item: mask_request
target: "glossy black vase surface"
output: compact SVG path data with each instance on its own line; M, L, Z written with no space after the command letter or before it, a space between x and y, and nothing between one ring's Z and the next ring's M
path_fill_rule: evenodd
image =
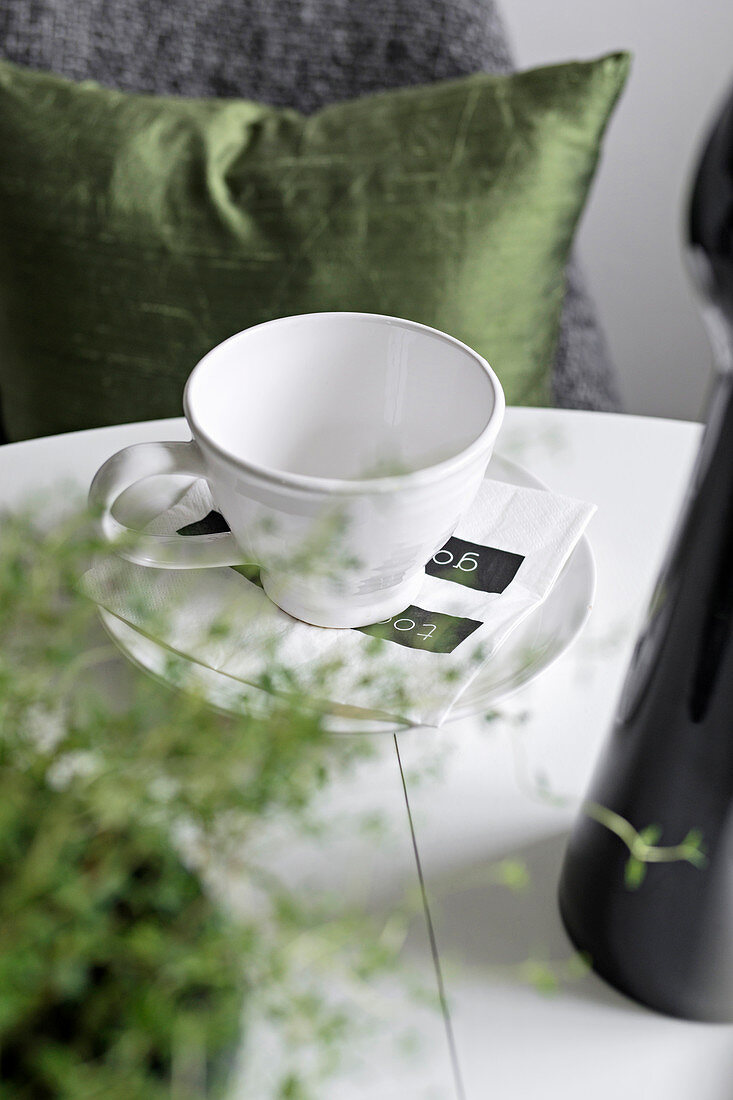
M645 862L639 881L628 882L629 848L611 828L582 811L570 837L560 884L560 909L568 931L578 948L587 952L596 971L619 989L648 1006L673 1015L702 1020L733 1020L733 373L733 95L721 113L700 161L690 212L690 253L719 367L706 428L689 492L628 672L612 733L586 800L586 807L600 806L615 813L638 833L656 826L654 844L669 848L700 832L705 860Z

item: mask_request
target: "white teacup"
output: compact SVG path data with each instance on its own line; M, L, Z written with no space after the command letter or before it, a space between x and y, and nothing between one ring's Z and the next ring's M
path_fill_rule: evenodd
M232 336L207 354L194 369L184 389L184 411L194 438L189 442L144 443L120 450L99 469L90 488L90 505L99 512L102 532L126 558L144 565L183 568L259 563L263 588L275 603L294 617L319 626L356 627L386 619L411 605L422 583L425 564L448 539L479 488L503 419L505 403L501 383L484 359L457 339L415 322L385 316L345 312L308 314L269 321ZM157 536L130 532L113 515L114 502L125 489L148 476L182 473L205 478L232 533L191 536Z

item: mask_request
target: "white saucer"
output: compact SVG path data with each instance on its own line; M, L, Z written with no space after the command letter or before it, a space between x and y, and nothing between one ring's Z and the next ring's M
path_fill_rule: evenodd
M594 558L587 537L583 536L572 553L555 585L543 604L518 625L499 651L479 672L453 706L448 722L485 713L506 697L534 679L564 653L583 628L592 607L596 576ZM228 711L241 710L244 696L250 712L267 712L268 694L201 664L188 656L182 656L191 687L203 691L215 707ZM170 650L101 608L100 616L107 631L120 648L136 665L165 681ZM335 732L390 732L399 727L399 721L376 719L367 712L333 705L325 716L328 727ZM519 465L494 454L487 470L486 477L532 488L548 488L541 481Z

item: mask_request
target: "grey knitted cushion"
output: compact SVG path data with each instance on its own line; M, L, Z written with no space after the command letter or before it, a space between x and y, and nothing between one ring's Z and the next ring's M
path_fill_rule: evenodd
M77 80L90 79L125 90L167 94L244 97L310 112L328 103L380 90L462 76L479 70L505 72L513 68L506 38L493 0L0 0L0 54L18 64L55 71ZM578 268L571 263L553 378L554 398L560 406L611 409L618 408L615 377Z

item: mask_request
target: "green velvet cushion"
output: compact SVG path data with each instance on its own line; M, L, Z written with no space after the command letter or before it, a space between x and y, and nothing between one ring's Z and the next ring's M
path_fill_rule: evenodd
M549 378L564 289L564 265L595 166L603 131L628 71L628 55L618 53L592 62L564 64L509 76L485 75L371 96L329 107L311 116L246 101L132 95L0 63L0 392L7 435L14 439L99 425L180 414L184 381L203 352L233 333L274 316L325 310L359 310L407 317L453 333L483 354L498 372L510 403L549 403Z

